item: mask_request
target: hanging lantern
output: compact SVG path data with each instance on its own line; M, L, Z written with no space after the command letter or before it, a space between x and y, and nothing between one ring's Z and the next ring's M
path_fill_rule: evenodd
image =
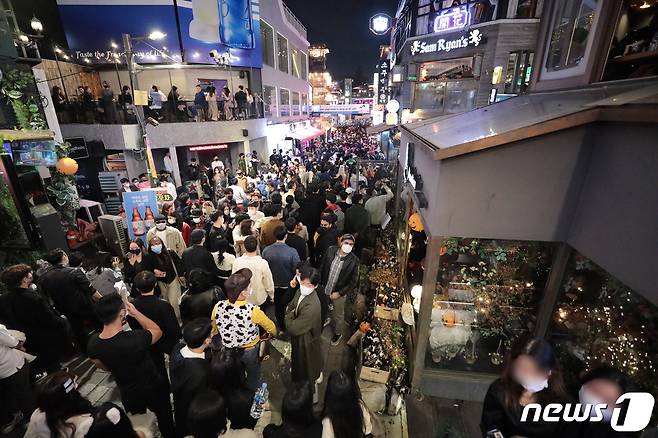
M419 213L413 213L409 218L408 222L411 229L418 232L424 231L424 227L420 216Z
M56 168L59 173L66 175L72 175L76 173L78 169L78 164L73 158L65 157L60 159L57 163Z

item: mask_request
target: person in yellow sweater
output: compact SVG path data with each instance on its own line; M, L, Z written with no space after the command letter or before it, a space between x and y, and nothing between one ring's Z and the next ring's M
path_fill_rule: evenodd
M212 336L219 335L224 348L236 349L241 351L241 360L245 367L247 375L247 386L255 391L260 387L260 364L258 347L260 342L259 326L272 335L276 335L276 326L257 305L248 303L247 299L251 293L250 281L253 273L247 268L243 268L235 272L226 280L224 285L228 299L217 303L213 309L211 317L213 327Z

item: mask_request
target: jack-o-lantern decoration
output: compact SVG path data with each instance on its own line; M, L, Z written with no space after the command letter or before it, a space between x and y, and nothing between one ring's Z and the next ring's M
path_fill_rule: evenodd
M420 216L419 213L413 213L409 218L408 222L409 226L413 231L420 232L424 231L424 227Z
M456 312L453 310L448 310L443 314L442 319L443 324L447 327L454 327L456 324Z
M73 159L68 157L64 157L59 160L56 165L56 168L59 173L66 175L73 175L77 172L78 168L78 163Z

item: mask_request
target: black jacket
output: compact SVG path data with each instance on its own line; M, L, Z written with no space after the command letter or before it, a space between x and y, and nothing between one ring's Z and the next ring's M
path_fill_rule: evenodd
M330 229L324 231L322 228L318 228L318 231L323 231L317 239L315 243L313 252L314 260L316 266L321 266L325 257L327 250L332 246L337 245L339 234L338 230L335 226Z
M217 228L213 225L211 225L207 234L206 238L205 247L211 252L213 248L213 242L217 241L223 238L226 239L226 230L223 228Z
M193 245L187 248L183 253L182 258L185 273L189 274L193 268L197 268L204 269L214 277L218 276L219 271L210 252L205 247L198 245Z
M301 261L307 260L308 256L308 247L306 241L301 237L293 233L288 233L286 239L285 243L289 246L295 249L298 253Z
M171 388L174 398L174 409L176 426L179 432L178 436L185 436L188 434L187 425L187 416L189 405L196 395L203 390L208 388L209 383L210 363L209 359L191 358L183 358L180 351L184 346L184 344L177 344L172 350L170 358L170 372Z
M47 368L56 365L61 356L70 352L73 340L67 330L66 321L55 312L42 295L33 290L16 288L0 295L0 321L10 329L18 330L26 334L25 348L27 352L37 356L39 364Z
M157 269L166 273L165 277L158 277L158 281L162 281L167 284L170 283L176 279L176 272L180 276L184 276L184 269L180 259L174 250L167 250L168 256L167 258L167 254L160 254L148 253L143 256L143 270L153 271Z
M322 424L319 420L315 420L307 429L297 429L285 423L278 425L271 424L266 426L263 431L263 438L320 438L322 435Z
M501 379L496 379L490 386L485 397L480 427L484 437L488 431L498 429L506 437L511 437L516 435L535 438L543 438L566 437L566 432L567 424L562 421L554 423L545 422L541 419L536 422L527 421L521 423L522 408L519 406L518 412L512 412L507 406L505 402L505 395L503 385ZM554 399L549 402L562 403L567 402L564 400Z
M134 306L142 313L158 325L162 331L162 338L151 347L155 352L161 354L170 354L173 347L181 340L181 330L171 304L153 295L139 295L133 302ZM127 318L130 327L134 330L141 329L141 326L133 317Z
M57 310L69 318L82 319L95 319L92 297L95 292L89 281L83 272L77 268L57 266L47 271L41 278L39 283L44 293L51 298Z
M358 257L352 253L350 253L344 257L344 261L336 284L333 291L325 291L325 293L339 292L342 297L352 293L357 284L359 261ZM339 249L339 246L333 246L328 248L321 267L321 284L326 286L329 276L329 272L333 261Z
M357 238L357 242L360 238L365 238L365 235L370 225L370 216L368 211L361 205L352 205L344 214L344 233L356 234Z
M326 209L326 203L324 195L310 193L304 200L299 201L300 207L298 211L300 217L300 221L307 226L310 235L312 235L319 226L322 212Z
M210 318L213 309L215 304L220 301L227 300L226 296L219 286L214 286L214 287L203 292L194 294L187 292L181 297L180 310L183 325L192 320L199 317Z

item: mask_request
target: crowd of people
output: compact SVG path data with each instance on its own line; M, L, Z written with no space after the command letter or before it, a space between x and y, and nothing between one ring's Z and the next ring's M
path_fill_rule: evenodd
M173 122L232 120L258 118L262 113L259 102L263 102L257 94L252 94L249 88L239 84L234 94L227 85L218 91L214 85L199 84L195 86L193 98L185 99L176 85L172 85L170 91L166 94L156 85L152 85L148 94L148 105L144 107L146 116L160 121ZM136 123L133 102L133 95L130 86L124 84L117 96L107 81L103 81L100 93L96 96L89 86L79 86L74 95L69 96L58 86L53 86L51 94L54 107L60 123L83 123L87 124L102 123L106 124L127 123Z
M59 249L50 251L37 268L23 263L3 269L0 279L8 291L0 296L0 380L3 415L12 419L8 427L27 422L27 437L150 437L153 431L146 418L152 411L162 437L267 437L351 438L376 434L376 421L362 400L353 369L325 370L325 354L335 354L333 348L323 349L323 330L332 346L340 345L357 325L351 305L356 296L360 259L373 247L387 215L387 203L393 199L388 165L361 164L358 160L382 158L362 125L351 124L334 129L325 141L317 142L302 155L275 150L265 163L254 153L232 166L216 157L209 163L190 162L185 186L175 188L175 202L164 203L145 239L134 239L122 259L101 251L93 258ZM623 372L608 368L595 370L585 377L578 395L581 403L609 403L601 423L520 422L522 407L530 403L563 403L570 400L552 347L542 339L523 339L510 350L502 376L492 383L484 400L481 428L483 436L574 437L615 436L609 424L617 397L638 387ZM273 337L291 344L290 383L281 405L282 425L268 424L267 416L251 415L263 409L261 361L267 356L266 342ZM77 376L61 366L65 359L81 354L112 375L121 395L121 406L110 402L94 406L78 392ZM126 191L138 190L151 184L147 179L124 182ZM320 417L314 415L323 383L326 388ZM172 184L165 172L160 183Z
M144 240L134 239L122 259L102 251L91 257L59 249L48 252L36 268L25 263L4 268L0 279L8 291L0 296L0 377L6 399L4 415L13 415L14 423L27 422L27 437L149 436L148 428L140 426L140 416L152 411L162 437L256 436L256 420L250 414L263 380L261 370L265 341L274 337L291 344L291 384L282 405L283 424L266 426L262 433L267 437L300 436L347 437L369 432L372 426L352 371L337 370L323 376L324 362L321 335L326 326L332 346L344 343L353 323L348 301L355 296L361 249L373 245L384 213L380 207L393 197L386 166L357 166L357 158L374 158L377 152L361 126L352 137L342 130L335 131L333 140L315 144L302 158L278 150L264 163L254 154L242 157L233 168L217 159L203 164L191 161L186 185L176 188L175 202L163 204ZM112 375L121 395L121 405L108 403L96 407L78 393L76 377L61 365L74 355L84 355ZM125 191L141 190L150 184L145 175L135 181L123 181ZM326 385L322 416L316 420L314 409L322 382ZM171 184L165 172L161 184Z

